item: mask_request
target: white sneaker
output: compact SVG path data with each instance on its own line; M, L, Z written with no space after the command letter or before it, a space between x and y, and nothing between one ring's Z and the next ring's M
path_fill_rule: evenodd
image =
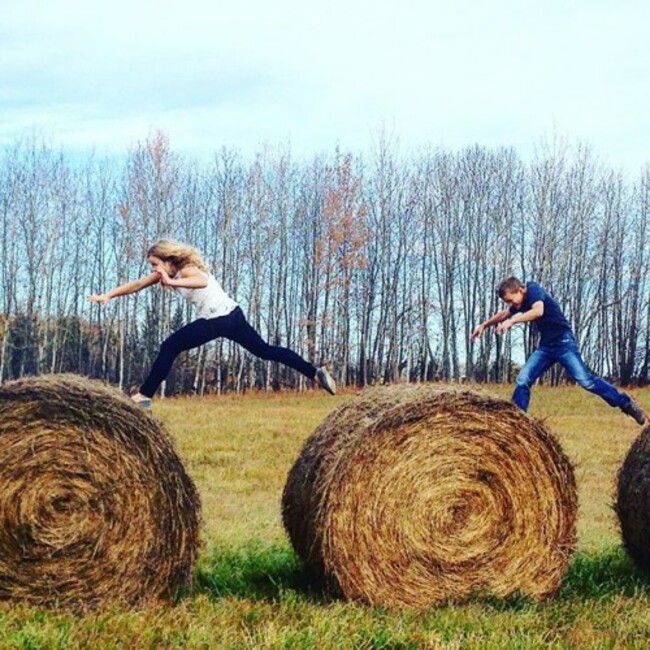
M336 384L334 380L324 366L317 369L316 373L315 378L319 383L322 388L332 395L336 395Z
M131 397L132 401L137 405L144 409L148 410L152 408L152 399L138 394Z

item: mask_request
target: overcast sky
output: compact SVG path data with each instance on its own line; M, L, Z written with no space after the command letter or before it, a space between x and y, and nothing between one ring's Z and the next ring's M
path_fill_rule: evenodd
M650 160L650 3L640 0L489 0L274 0L2 0L0 27L0 147L34 131L66 149L121 153L159 128L168 134L174 150L205 159L225 144L250 155L263 144L289 143L300 156L333 149L337 144L346 150L365 151L382 130L398 138L404 150L431 144L453 149L477 143L486 146L514 146L524 157L553 132L589 144L604 162L636 171Z

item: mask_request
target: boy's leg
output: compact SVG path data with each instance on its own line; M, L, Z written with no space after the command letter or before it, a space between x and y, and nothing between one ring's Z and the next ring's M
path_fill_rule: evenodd
M516 385L512 396L512 400L518 407L524 411L528 410L530 399L530 391L531 387L534 383L555 361L554 356L546 351L542 348L538 348L531 355L521 369L516 379Z
M606 381L593 375L587 368L575 343L571 343L559 357L559 361L575 381L585 389L601 397L611 406L620 408L626 414L633 418L640 426L645 423L645 415L641 406L626 393L618 390Z
M625 393L617 390L615 387L604 380L594 375L587 367L576 344L572 342L563 347L562 351L558 355L558 360L572 378L583 388L597 395L607 402L611 406L620 408L628 404L631 398Z

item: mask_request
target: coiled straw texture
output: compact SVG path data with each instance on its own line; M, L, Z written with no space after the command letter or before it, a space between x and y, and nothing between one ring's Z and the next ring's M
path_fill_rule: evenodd
M162 426L118 391L96 381L72 375L51 375L10 382L0 387L0 598L25 601L37 605L89 608L113 602L137 606L173 600L190 583L199 544L200 508L199 496Z
M332 412L306 442L287 479L283 495L283 522L296 552L327 588L346 597L377 605L421 608L465 599L474 594L504 597L521 593L539 601L555 594L576 544L577 495L573 469L554 437L544 426L509 403L477 391L410 385L370 388Z
M644 571L650 572L650 427L645 427L632 444L618 473L616 508L624 546L635 564Z

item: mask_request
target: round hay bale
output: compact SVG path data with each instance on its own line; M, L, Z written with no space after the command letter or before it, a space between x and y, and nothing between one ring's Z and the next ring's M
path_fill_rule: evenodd
M95 607L109 602L130 605L147 605L172 600L190 582L199 545L200 505L198 494L161 425L121 393L100 382L73 375L52 375L9 382L0 387L0 599L20 599L39 606Z
M332 412L312 434L289 473L282 500L284 524L294 548L305 564L331 589L349 599L358 599L374 605L421 607L462 600L474 594L502 597L521 593L540 601L556 592L576 543L577 494L573 468L553 436L544 426L509 403L480 392L425 386L398 385L368 389Z
M616 511L619 521L624 546L635 564L642 570L650 572L650 427L646 427L633 442L618 473L617 484Z

